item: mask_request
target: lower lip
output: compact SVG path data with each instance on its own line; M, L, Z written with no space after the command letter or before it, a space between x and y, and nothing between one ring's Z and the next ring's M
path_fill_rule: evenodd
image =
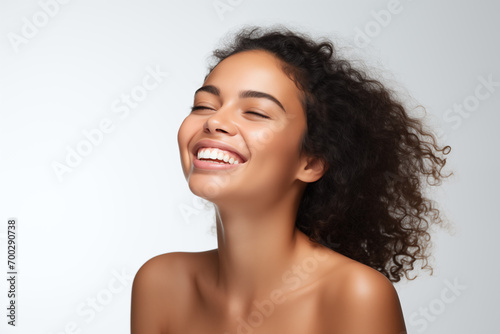
M229 164L215 163L204 160L200 160L196 158L193 160L194 167L201 169L205 169L218 170L235 168L241 165L241 163L235 164Z

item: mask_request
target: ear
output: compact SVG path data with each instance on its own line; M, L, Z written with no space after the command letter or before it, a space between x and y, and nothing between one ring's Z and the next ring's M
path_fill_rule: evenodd
M303 156L302 159L299 171L298 172L297 178L305 183L309 183L314 182L320 179L328 169L327 163L323 159L316 157L307 156Z

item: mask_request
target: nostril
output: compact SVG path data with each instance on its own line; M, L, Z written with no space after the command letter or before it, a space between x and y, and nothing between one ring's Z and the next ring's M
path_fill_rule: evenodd
M216 115L212 115L212 116L206 119L203 125L203 131L206 133L213 133L213 134L217 133L231 135L229 134L234 134L236 131L235 127L231 120L227 119L220 119L216 117L213 117Z

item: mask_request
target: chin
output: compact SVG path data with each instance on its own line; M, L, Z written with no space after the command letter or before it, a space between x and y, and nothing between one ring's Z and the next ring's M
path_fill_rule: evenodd
M189 188L193 194L197 196L212 202L218 198L222 196L226 189L222 188L224 184L213 179L211 179L205 176L190 174L188 181Z

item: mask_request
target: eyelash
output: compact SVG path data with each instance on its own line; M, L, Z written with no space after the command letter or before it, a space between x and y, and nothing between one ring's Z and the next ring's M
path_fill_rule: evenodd
M252 111L248 111L244 113L251 114L267 119L271 118L269 116ZM214 109L208 107L202 106L194 106L192 107L191 108L191 112L193 112L197 110L201 110L205 109L214 110Z
M203 106L195 106L191 107L191 112L198 110L208 109L213 110L213 109Z
M265 115L252 111L248 111L245 113L256 115L263 118L267 119L271 118L269 116Z

